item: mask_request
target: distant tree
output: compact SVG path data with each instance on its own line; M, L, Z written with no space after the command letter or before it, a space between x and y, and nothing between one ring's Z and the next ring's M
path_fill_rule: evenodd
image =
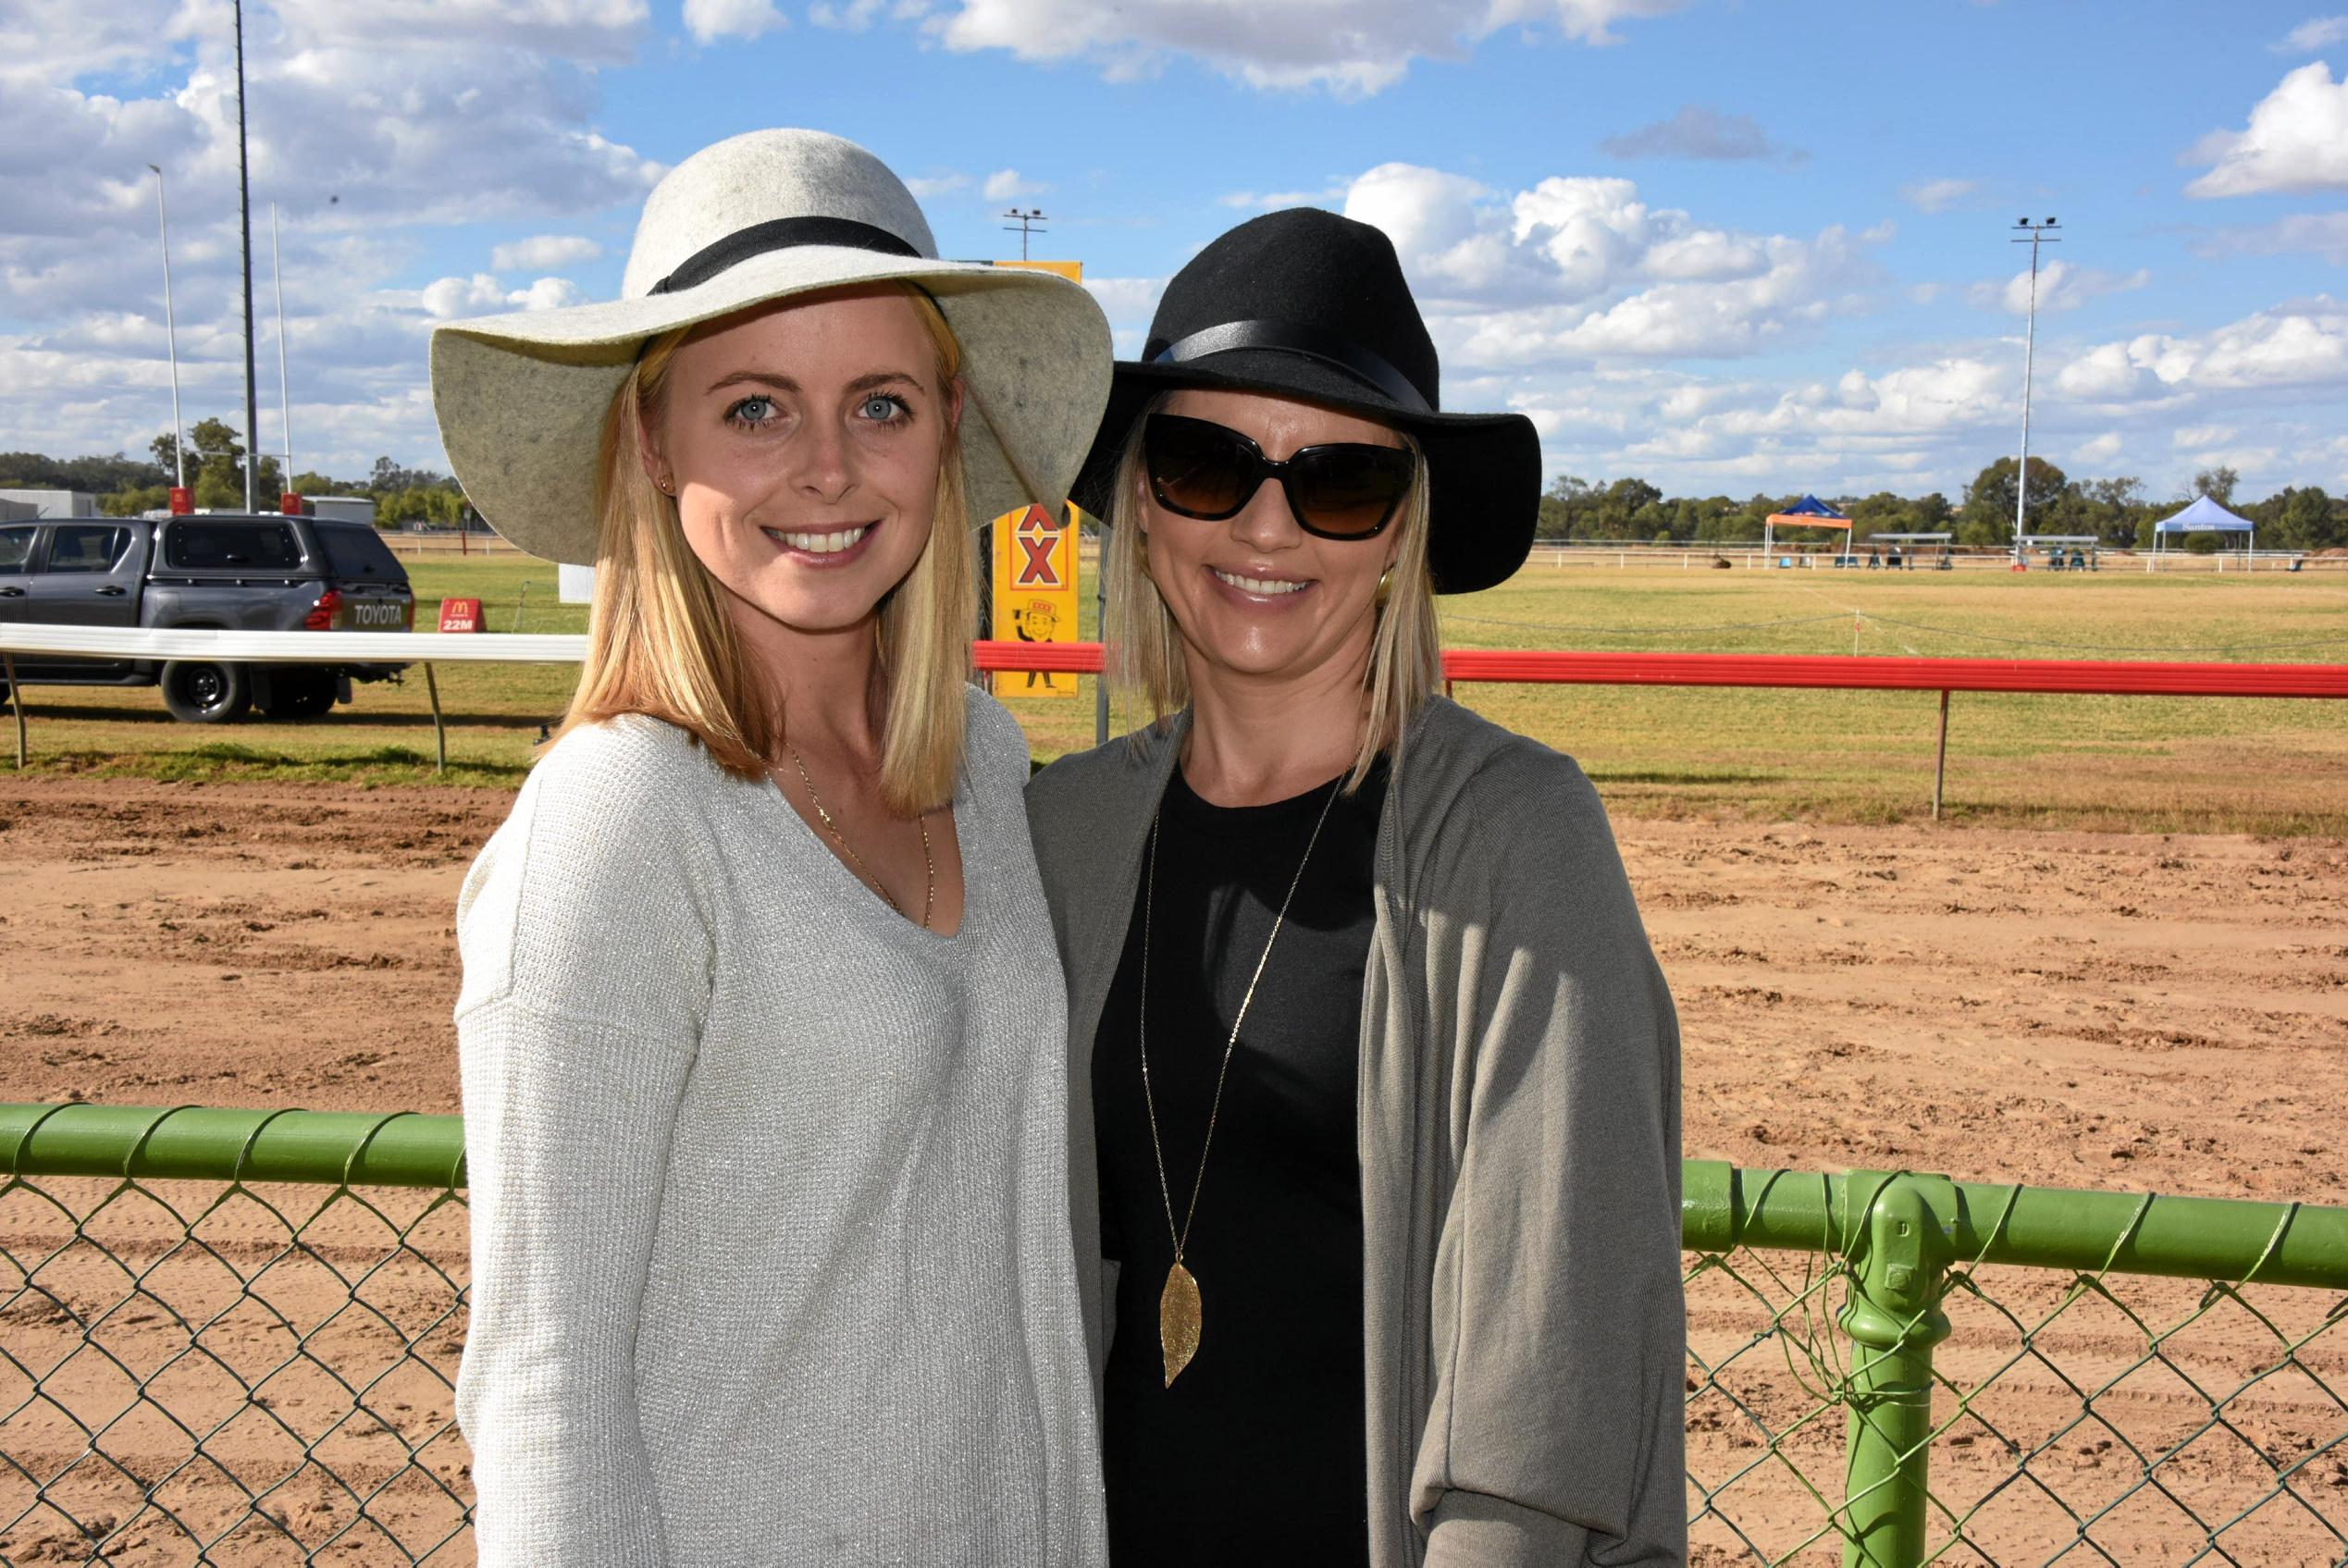
M1978 537L1985 527L2000 531L1965 542L1995 543L2011 539L2016 512L2016 475L2019 468L2013 458L2001 458L1983 468L1967 488L1960 512ZM2051 510L2069 484L2064 472L2050 463L2033 456L2028 463L2028 511L2034 514Z
M2196 473L2192 483L2193 496L2211 499L2221 506L2231 506L2232 495L2240 477L2231 466L2218 466Z
M2319 487L2288 488L2248 510L2248 514L2258 524L2262 538L2286 549L2322 549L2348 542L2348 529L2342 526L2340 504L2332 500Z

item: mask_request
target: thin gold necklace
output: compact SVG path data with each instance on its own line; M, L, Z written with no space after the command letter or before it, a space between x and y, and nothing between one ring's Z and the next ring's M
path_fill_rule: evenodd
M905 911L846 837L822 800L797 749L785 740L785 746L794 763L819 820L866 882L901 919ZM935 887L935 867L924 813L917 816L925 861L925 898L920 925L929 927L933 908Z
M1137 1031L1145 1099L1157 1175L1173 1249L1173 1261L1161 1293L1160 1324L1165 1388L1169 1388L1196 1353L1203 1327L1203 1301L1199 1284L1184 1264L1187 1241L1194 1217L1228 1072L1240 1031L1312 853L1343 781L1342 774L1332 785L1249 982L1228 1037L1218 1073L1193 1188L1180 1228L1176 1228L1155 1111L1146 1043L1148 972L1155 896L1155 874L1162 807L1153 819L1149 845L1141 976L1141 1001Z

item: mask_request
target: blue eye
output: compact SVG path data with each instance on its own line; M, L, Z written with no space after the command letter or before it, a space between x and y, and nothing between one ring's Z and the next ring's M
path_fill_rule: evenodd
M748 426L755 426L768 423L776 416L777 411L772 399L764 395L754 394L737 401L727 409L725 418L728 423Z
M910 408L906 400L895 394L876 393L868 397L859 407L859 413L865 417L876 423L888 424L910 416Z

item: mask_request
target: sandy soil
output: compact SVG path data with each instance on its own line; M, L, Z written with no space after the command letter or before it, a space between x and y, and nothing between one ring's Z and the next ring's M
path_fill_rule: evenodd
M1629 821L1618 834L1685 1026L1687 1153L1755 1167L1915 1168L2036 1183L2348 1203L2340 1129L2348 1097L2348 843ZM507 804L488 794L40 779L0 783L0 1099L454 1110L452 906L465 866ZM462 1319L443 1320L451 1294L410 1256L369 1281L400 1303L335 1329L414 1387L362 1418L423 1438L447 1420L447 1395L422 1363L452 1371ZM1935 1475L1960 1504L1992 1487L2079 1409L2048 1365L2031 1358L2000 1379L1993 1423L1947 1449ZM2348 1459L2335 1447L2296 1475L2292 1491L2222 1537L2238 1561L2336 1561L2348 1530ZM2294 1369L2238 1407L2242 1430L2287 1465L2339 1437L2348 1414ZM2226 1518L2273 1485L2222 1426L2166 1464L2171 1490ZM2157 1364L2096 1404L2150 1454L2194 1432L2207 1407ZM1723 1493L1719 1511L1773 1551L1798 1542L1819 1521L1785 1465L1771 1461ZM2030 1464L2085 1513L2141 1470L2093 1420ZM2152 1490L2095 1524L2094 1538L2129 1562L2181 1559L2207 1543L2177 1506ZM2228 1389L2274 1359L2270 1334L2231 1303L2177 1352L2182 1365ZM1712 1394L1691 1412L1691 1463L1715 1485L1758 1455L1748 1418ZM2108 1377L2141 1353L2144 1335L2097 1303L2042 1340ZM2006 1488L1973 1523L1983 1538L2048 1545L2073 1529L2034 1483ZM1761 1321L1742 1293L1716 1280L1691 1292L1691 1340L1712 1358L1746 1341ZM2013 1355L2017 1333L1968 1299L1942 1365L1970 1384ZM358 1514L315 1469L266 1505L313 1546ZM1807 1406L1777 1349L1737 1360L1722 1385L1780 1422ZM123 1247L154 1261L148 1294L203 1261L167 1253L178 1221L131 1204L107 1213ZM12 1354L36 1368L73 1350L73 1323L24 1295L0 1320ZM439 1537L449 1504L432 1489L400 1483L369 1510L413 1544ZM0 1558L81 1561L87 1537L40 1512L0 1537ZM78 1439L44 1404L0 1421L0 1444L69 1461ZM358 1273L392 1233L371 1216L334 1214L308 1232ZM262 1266L283 1229L256 1212L216 1215L224 1258ZM1839 1483L1840 1416L1808 1429L1786 1450L1829 1496ZM123 1296L125 1276L63 1258L43 1272L70 1306ZM283 1386L285 1422L325 1430L352 1401L319 1377ZM21 1190L0 1201L0 1243L21 1257L56 1216ZM213 1459L271 1458L291 1439L250 1420L204 1444ZM444 1210L415 1234L414 1253L462 1276L462 1218ZM307 1328L226 1320L205 1336L261 1358ZM168 1355L172 1323L110 1318L126 1361ZM2166 1323L2194 1310L2197 1289L2133 1281L2128 1303ZM150 1512L122 1561L182 1562L192 1552ZM2314 1340L2303 1359L2348 1392L2348 1327ZM349 1287L280 1269L269 1282L328 1313ZM173 1435L151 1415L115 1430L165 1469ZM2054 1303L2044 1281L1987 1282L2029 1322ZM82 1468L93 1512L127 1522L119 1478ZM452 1432L430 1446L426 1466L461 1489L463 1451ZM390 1540L363 1523L333 1560L386 1561ZM360 1470L383 1463L347 1422L334 1431ZM1736 1546L1725 1523L1698 1527L1700 1561ZM25 1506L12 1475L0 1482L0 1523ZM216 1485L191 1516L243 1506ZM2282 1294L2278 1311L2305 1316L2331 1306ZM278 1555L255 1535L238 1560ZM462 1539L433 1561L469 1559Z

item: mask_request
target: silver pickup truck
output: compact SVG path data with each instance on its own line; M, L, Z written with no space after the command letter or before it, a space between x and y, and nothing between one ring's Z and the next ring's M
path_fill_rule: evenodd
M145 628L270 631L412 631L415 601L406 574L372 526L295 516L212 513L161 519L67 518L0 525L0 621ZM19 683L160 686L167 708L179 720L210 724L234 721L256 704L271 718L316 717L349 697L349 682L394 678L404 664L258 664L17 655L13 658Z

